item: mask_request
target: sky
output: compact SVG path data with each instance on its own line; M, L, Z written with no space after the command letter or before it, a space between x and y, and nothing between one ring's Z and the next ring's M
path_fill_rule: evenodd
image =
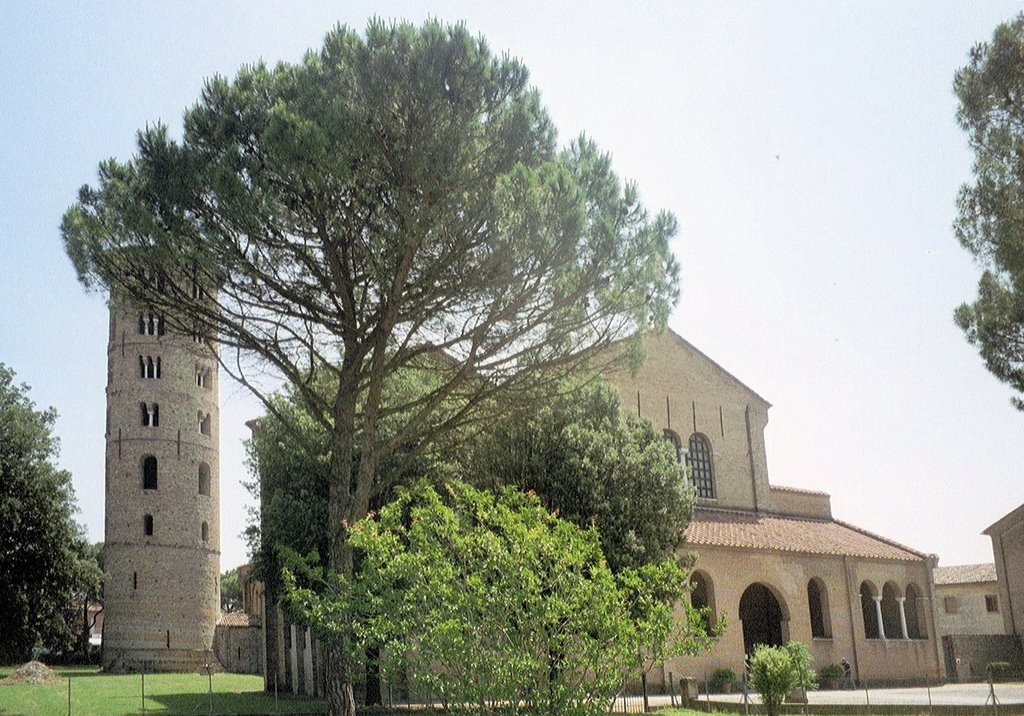
M680 228L672 247L681 265L681 298L669 325L772 403L766 436L771 483L830 492L834 516L939 557L942 565L992 561L991 544L981 531L1024 501L1024 415L1010 407L1010 390L991 376L951 320L955 306L974 297L980 270L956 241L951 230L958 188L971 178L972 155L958 126L952 80L973 44L990 38L996 25L1024 9L1019 2L482 2L349 2L0 3L0 361L14 369L39 407L56 407L61 466L71 471L83 522L92 541L102 540L107 315L104 296L84 292L64 252L57 227L81 185L94 182L100 160L132 156L136 131L158 120L180 135L182 112L198 98L206 78L261 60L296 62L338 22L362 30L373 15L389 19L463 21L497 52L508 52L525 62L564 143L584 132L610 153L619 176L635 181L648 208L674 212ZM247 562L242 533L252 501L245 489L245 421L262 413L254 398L225 378L220 386L222 570Z

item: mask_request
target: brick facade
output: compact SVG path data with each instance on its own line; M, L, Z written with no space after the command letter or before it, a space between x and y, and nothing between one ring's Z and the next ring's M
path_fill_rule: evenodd
M742 674L746 650L756 641L796 640L808 643L816 669L848 657L858 678L890 682L911 682L940 677L940 659L932 612L933 589L929 556L833 519L828 494L770 485L764 436L770 403L672 331L646 340L646 361L635 375L621 369L605 376L619 389L624 411L650 420L670 438L676 435L685 453L693 434L699 434L711 444L714 495L699 499L686 550L696 555L695 571L705 582L708 602L715 614L725 614L729 624L720 642L709 654L672 660L650 678L655 685L670 672L675 676L703 678L722 666ZM811 616L810 582L818 594L816 618ZM879 626L874 596L884 616ZM745 625L743 604L749 605Z

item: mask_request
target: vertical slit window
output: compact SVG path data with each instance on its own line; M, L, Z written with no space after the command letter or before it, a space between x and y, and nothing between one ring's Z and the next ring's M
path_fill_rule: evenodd
M154 523L153 516L147 513L144 517L144 532L145 536L153 536L154 532Z
M143 489L154 490L158 489L158 472L157 457L150 455L144 457L142 462L143 482Z

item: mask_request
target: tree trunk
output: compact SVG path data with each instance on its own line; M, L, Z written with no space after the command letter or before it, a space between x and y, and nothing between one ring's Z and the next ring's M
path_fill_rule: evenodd
M334 424L331 461L332 465L328 499L330 527L330 568L344 578L353 575L353 563L351 551L347 541L348 529L360 517L354 513L354 435L356 408L356 381L353 367L344 365L334 406ZM328 716L355 716L355 704L353 686L353 665L346 656L346 644L332 640L325 645L325 668ZM352 353L346 350L346 357Z

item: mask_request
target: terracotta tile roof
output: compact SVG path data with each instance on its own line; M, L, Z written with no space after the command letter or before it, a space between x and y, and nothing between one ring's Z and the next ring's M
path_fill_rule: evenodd
M946 567L936 567L933 571L934 584L939 585L966 584L972 583L993 582L997 580L996 572L994 563L983 563L981 564L953 565Z
M791 517L744 511L713 509L697 509L685 535L690 545L705 545L840 556L844 555L896 561L917 561L927 558L924 554L841 521Z
M243 612L227 613L222 612L218 624L227 627L257 627L261 626L261 621L260 617L254 615L250 615Z
M820 491L794 487L778 485L771 485L771 490L779 491L803 494L823 496L830 496L829 493Z

